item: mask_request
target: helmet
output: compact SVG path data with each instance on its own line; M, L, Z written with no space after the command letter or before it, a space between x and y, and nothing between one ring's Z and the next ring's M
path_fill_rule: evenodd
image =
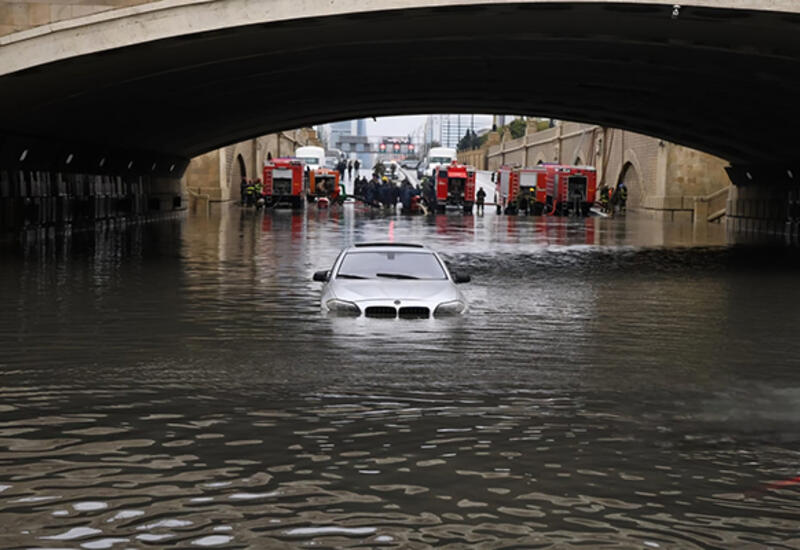
M382 177L382 181L388 181L388 177L384 176Z

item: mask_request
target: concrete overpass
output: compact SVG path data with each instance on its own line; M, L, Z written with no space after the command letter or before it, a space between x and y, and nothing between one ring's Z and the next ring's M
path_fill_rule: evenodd
M124 8L39 26L0 38L0 130L0 168L63 171L132 173L170 178L180 174L189 158L218 147L278 130L356 117L429 112L519 112L618 127L680 143L730 160L734 182L792 180L797 171L800 74L800 5L792 0L695 0L679 7L663 0L584 1L372 0L169 0Z

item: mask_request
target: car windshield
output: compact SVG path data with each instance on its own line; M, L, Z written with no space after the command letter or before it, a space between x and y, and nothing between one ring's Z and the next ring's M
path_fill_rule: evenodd
M448 157L432 157L430 160L431 163L448 164L451 162L452 158Z
M382 278L393 279L412 279L445 280L446 275L438 259L432 254L427 252L373 251L366 252L359 251L346 254L337 273L337 278L366 279Z

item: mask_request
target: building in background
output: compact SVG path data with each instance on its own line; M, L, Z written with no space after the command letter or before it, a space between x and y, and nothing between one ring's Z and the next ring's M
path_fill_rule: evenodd
M492 115L469 114L435 114L428 116L422 130L422 143L419 144L424 154L433 142L445 147L455 147L468 130L480 133L491 128L493 121Z

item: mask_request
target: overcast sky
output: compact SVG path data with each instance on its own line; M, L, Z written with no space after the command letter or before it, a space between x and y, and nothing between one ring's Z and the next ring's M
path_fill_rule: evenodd
M376 122L371 119L367 119L367 134L370 136L405 136L416 131L421 126L426 122L427 115L416 115L412 116L378 117ZM476 131L492 125L492 115L475 115L475 127ZM461 115L465 125L469 124L470 115Z

